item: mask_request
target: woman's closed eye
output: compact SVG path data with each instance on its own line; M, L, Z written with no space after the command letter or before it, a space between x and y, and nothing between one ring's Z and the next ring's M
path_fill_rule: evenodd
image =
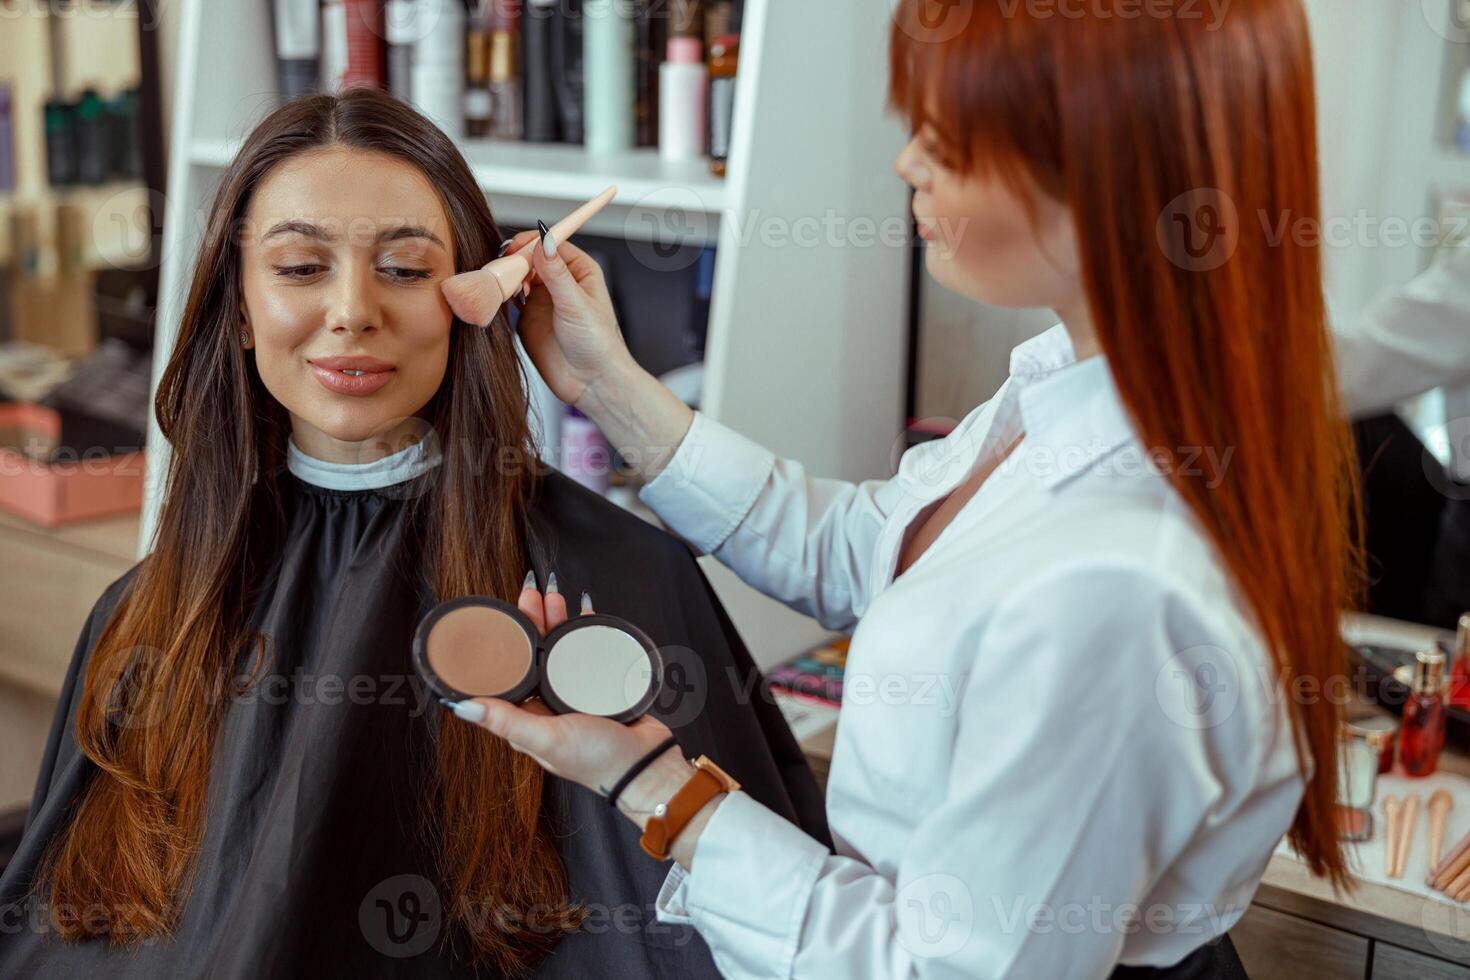
M391 266L380 267L378 271L391 280L406 283L418 282L430 279L433 275L432 269ZM305 280L313 277L322 271L325 267L319 264L299 264L301 265L273 266L273 272L280 278L291 280Z

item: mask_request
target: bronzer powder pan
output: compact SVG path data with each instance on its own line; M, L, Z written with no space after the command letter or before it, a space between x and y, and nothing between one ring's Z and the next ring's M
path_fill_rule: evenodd
M662 683L662 658L650 638L634 625L618 617L602 614L576 616L541 638L531 620L514 605L494 597L463 596L439 604L421 621L413 640L413 660L417 672L440 697L454 701L475 697L494 697L518 703L536 694L556 713L587 713L626 723L644 715L656 700Z

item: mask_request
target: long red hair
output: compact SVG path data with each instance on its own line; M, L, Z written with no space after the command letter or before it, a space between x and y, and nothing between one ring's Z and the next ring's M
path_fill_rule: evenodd
M927 0L902 0L891 33L891 102L917 127L928 120L949 144L961 170L995 172L1024 194L1036 189L1069 204L1075 219L1084 285L1099 343L1146 446L1235 448L1226 471L1195 476L1177 466L1169 477L1210 537L1253 613L1287 691L1328 690L1327 681L1345 676L1345 647L1339 632L1340 611L1355 606L1361 590L1360 510L1352 442L1338 404L1317 247L1274 232L1285 223L1320 217L1313 71L1307 21L1299 0L1236 0L1217 18L1208 10L1159 16L1119 0L1097 0L1041 15L1009 0L940 4ZM1346 886L1347 867L1334 822L1339 704L1323 696L1289 701L1307 788L1288 837L1314 873Z

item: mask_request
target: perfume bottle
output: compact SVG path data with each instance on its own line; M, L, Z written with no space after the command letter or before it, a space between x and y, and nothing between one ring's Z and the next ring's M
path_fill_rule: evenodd
M1459 619L1450 671L1450 679L1448 701L1451 706L1470 708L1470 613L1464 613Z
M1437 649L1421 650L1416 656L1409 697L1404 707L1400 735L1400 760L1407 775L1417 777L1429 776L1436 769L1446 730L1446 703L1445 655Z

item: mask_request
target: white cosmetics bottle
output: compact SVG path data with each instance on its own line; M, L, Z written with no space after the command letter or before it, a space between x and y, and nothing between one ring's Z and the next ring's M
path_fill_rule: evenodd
M463 111L466 12L462 3L445 0L434 0L435 11L422 21L414 47L411 89L416 107L452 139L461 141L465 136L465 123Z
M634 47L635 27L628 0L584 0L582 9L584 38L584 81L585 145L591 154L610 154L632 149L635 138L635 60Z
M673 37L668 40L667 60L660 66L659 97L659 152L663 158L671 160L687 160L703 158L707 147L706 112L708 73L704 60L702 43L695 37Z

